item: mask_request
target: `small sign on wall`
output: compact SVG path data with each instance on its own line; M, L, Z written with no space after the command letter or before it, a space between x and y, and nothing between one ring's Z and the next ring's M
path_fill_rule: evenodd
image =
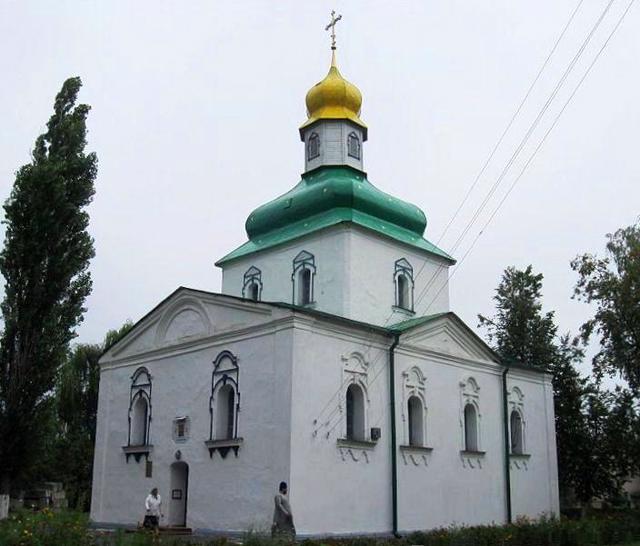
M173 489L172 492L172 497L171 495L172 500L181 500L182 498L182 490L180 489Z

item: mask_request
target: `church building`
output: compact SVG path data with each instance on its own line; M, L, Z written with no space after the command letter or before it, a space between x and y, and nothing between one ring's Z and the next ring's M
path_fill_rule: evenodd
M505 364L449 307L448 273L455 260L423 237L427 221L421 208L379 190L369 181L363 165L368 128L361 118L362 93L338 71L334 43L329 73L306 94L307 118L299 130L304 149L304 173L293 189L254 210L245 222L248 241L219 260L223 283L220 294L180 287L137 322L133 329L102 356L91 513L95 525L134 526L143 519L145 495L155 486L163 497L164 525L185 526L199 532L232 534L269 530L278 483L286 480L298 536L391 534L445 526L504 523L521 516L557 515L559 511L552 377L534 366Z

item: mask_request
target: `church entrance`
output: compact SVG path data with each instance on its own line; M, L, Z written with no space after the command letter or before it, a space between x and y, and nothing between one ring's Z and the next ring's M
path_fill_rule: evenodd
M188 489L188 484L189 466L184 462L174 462L170 468L170 488L169 511L168 526L186 526Z

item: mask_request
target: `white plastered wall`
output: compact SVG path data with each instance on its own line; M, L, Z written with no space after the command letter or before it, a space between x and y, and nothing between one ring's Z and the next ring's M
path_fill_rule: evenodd
M509 407L511 413L515 399L514 386L522 393L521 408L524 421L524 446L525 456L510 456L510 465L513 519L523 515L530 517L537 517L543 514L559 516L558 482L553 393L550 375L523 370L511 369L508 375Z
M170 466L178 449L191 470L187 524L195 529L244 532L250 529L268 530L273 509L273 498L279 480L288 481L299 535L385 533L392 529L388 351L392 338L350 324L218 296L198 296L187 290L143 321L125 340L104 357L100 389L91 517L96 522L134 524L142 519L144 497L154 485L168 502ZM396 418L398 446L408 443L403 373L417 366L423 375L426 406L426 444L434 450L421 453L397 449L399 529L405 531L451 525L502 522L506 517L501 367L491 360L490 353L448 314L403 335L396 353ZM508 388L522 391L528 468L512 468L512 514L536 517L543 513L558 513L552 386L547 375L511 370ZM237 460L231 451L224 460L216 452L211 459L203 441L209 438L209 400L214 358L224 349L239 357L241 404L238 433L244 438ZM127 438L127 415L132 374L141 364L147 367L153 379L151 440L154 478L144 478L144 460L126 463L122 448ZM338 443L345 433L345 392L357 373L367 392L366 433L373 427L381 428L381 439L367 450ZM480 416L480 450L487 452L479 457L463 456L462 385L474 378ZM186 415L191 419L190 441L177 444L172 437L173 418ZM198 310L210 319L210 325L203 324Z
M408 438L406 410L402 405L406 397L403 393L402 373L417 366L423 373L425 380L426 416L426 445L434 449L430 452L398 450L399 527L403 532L459 524L470 525L505 522L506 516L504 462L501 393L501 379L499 367L486 362L460 362L445 355L424 355L400 348L396 361L396 399L398 403L396 422L399 444L406 443ZM478 424L479 450L486 451L485 455L469 456L460 453L464 448L462 383L471 377L475 380L479 388L477 395L479 414Z
M314 255L316 270L314 276L314 303L309 307L345 317L345 308L349 301L348 284L343 281L348 273L348 263L346 254L348 237L348 231L343 226L319 232L293 242L242 258L223 267L222 293L242 297L244 275L251 266L257 267L262 272L262 301L293 303L293 261L300 252L306 251Z
M298 533L302 535L327 534L361 534L386 533L391 530L390 447L388 404L387 338L349 328L333 330L325 324L304 320L295 329L294 351L292 413L291 500ZM382 436L375 446L367 450L338 446L338 440L346 434L345 400L346 390L355 376L349 370L366 369L366 376L361 378L367 392L365 428L368 437L371 426L381 428ZM361 369L356 362L365 364Z
M241 297L245 272L253 265L262 271L262 300L293 303L293 288L291 276L293 269L293 260L300 251L305 250L315 256L316 272L314 281L315 309L363 322L381 325L388 325L422 315L449 311L448 263L426 252L425 253L353 225L341 225L318 232L285 245L280 246L239 259L224 266L222 289L223 293ZM395 261L406 258L414 269L414 284L413 293L415 305L414 314L395 308L395 286L394 281Z
M448 263L426 252L422 252L369 231L354 227L350 232L348 255L350 264L349 291L351 295L350 306L350 318L379 325L388 325L419 316L449 311ZM395 262L404 258L412 265L414 279L413 296L415 308L413 313L394 308L395 300L395 284L394 280Z
M197 529L240 531L269 528L273 510L273 497L278 482L289 478L292 336L290 327L261 328L257 325L254 332L240 336L221 334L222 340L210 335L172 349L168 347L102 363L91 519L96 522L130 525L142 520L144 513L144 499L152 487L158 487L167 512L170 496L170 465L176 461L176 451L181 451L181 460L189 465L189 480L187 526ZM217 451L211 457L204 443L209 437L209 401L214 358L223 350L230 350L238 359L241 400L237 432L245 439L236 457L231 450L223 460ZM127 442L127 420L132 373L143 364L152 376L152 417L150 440L152 444L153 478L146 478L144 457L137 463L132 455L127 463L122 448ZM189 416L190 433L187 442L175 442L172 435L173 421L178 416ZM225 314L227 328L234 321L232 311ZM239 311L235 328L243 322ZM213 327L224 329L224 324L214 322Z
M501 369L488 363L456 362L444 356L427 356L399 350L397 374L416 366L423 372L425 379L425 395L427 402L426 445L434 449L430 452L400 450L398 455L399 527L402 532L458 524L470 525L506 522L506 488ZM557 471L553 403L549 378L543 374L526 372L513 372L508 381L508 390L516 387L524 393L525 447L528 457L510 457L512 517L525 516L532 519L545 515L559 515ZM461 383L473 376L478 386L480 452L484 455L474 456L461 453L464 445L462 388ZM397 420L399 445L408 438L406 408L398 407ZM404 404L402 378L398 377L396 384L396 400Z
M324 120L315 123L304 131L305 155L305 172L321 166L341 166L346 165L363 170L363 129L347 120ZM314 133L318 135L320 142L319 155L309 161L307 151L309 137ZM348 155L348 135L355 132L360 142L360 159Z

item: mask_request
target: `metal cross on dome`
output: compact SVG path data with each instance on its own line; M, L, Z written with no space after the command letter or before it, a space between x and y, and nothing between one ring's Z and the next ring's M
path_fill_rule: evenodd
M331 36L332 42L331 49L334 50L336 49L336 40L335 27L338 21L341 20L342 16L341 14L336 17L335 14L335 10L332 10L331 15L331 21L325 28L326 32L331 28Z

